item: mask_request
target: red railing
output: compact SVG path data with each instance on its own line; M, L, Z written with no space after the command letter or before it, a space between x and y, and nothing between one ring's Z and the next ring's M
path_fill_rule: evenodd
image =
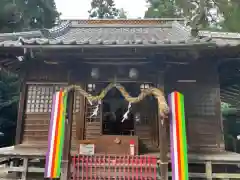
M72 158L72 179L75 180L110 180L114 179L123 180L157 180L157 158L152 156L119 156L101 155L87 156L81 155L77 155Z

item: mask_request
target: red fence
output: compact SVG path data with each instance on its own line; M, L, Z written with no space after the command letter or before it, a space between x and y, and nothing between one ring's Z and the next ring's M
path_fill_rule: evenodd
M157 158L152 156L110 156L100 155L88 156L78 155L72 158L72 179L75 180L100 180L98 179L105 180L115 179L122 180L157 180Z

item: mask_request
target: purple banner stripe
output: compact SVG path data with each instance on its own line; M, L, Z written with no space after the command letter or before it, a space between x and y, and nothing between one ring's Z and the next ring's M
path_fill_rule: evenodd
M174 144L173 129L173 119L172 115L173 117L172 112L172 96L174 96L174 92L172 92L172 93L168 95L168 102L170 113L169 113L170 129L170 138L171 154L171 159L172 175L172 180L175 180L175 168L174 153Z
M51 145L52 133L54 132L52 132L54 117L55 106L56 100L56 92L53 96L52 107L51 113L51 117L49 126L48 139L48 149L46 155L45 170L45 177L49 176L48 175L49 161L50 149L52 148Z

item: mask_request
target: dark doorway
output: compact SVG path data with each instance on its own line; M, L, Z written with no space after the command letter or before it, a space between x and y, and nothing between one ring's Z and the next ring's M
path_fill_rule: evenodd
M112 135L134 135L134 115L132 110L131 109L128 115L128 118L123 121L123 117L126 112L127 112L128 108L128 103L117 89L113 88L115 89L110 90L106 96L103 101L103 111L102 116L103 114L102 120L103 126L102 124L103 129L102 130L103 134ZM131 86L125 84L124 86L125 86L128 92L133 90L136 89Z

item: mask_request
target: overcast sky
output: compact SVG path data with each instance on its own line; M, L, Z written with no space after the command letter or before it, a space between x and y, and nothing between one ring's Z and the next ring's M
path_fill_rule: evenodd
M55 0L57 7L58 11L62 13L61 19L79 19L88 18L88 11L90 8L90 6L91 0ZM134 18L143 17L146 9L146 0L115 0L115 1L117 8L122 8L127 12L128 16L128 18Z

